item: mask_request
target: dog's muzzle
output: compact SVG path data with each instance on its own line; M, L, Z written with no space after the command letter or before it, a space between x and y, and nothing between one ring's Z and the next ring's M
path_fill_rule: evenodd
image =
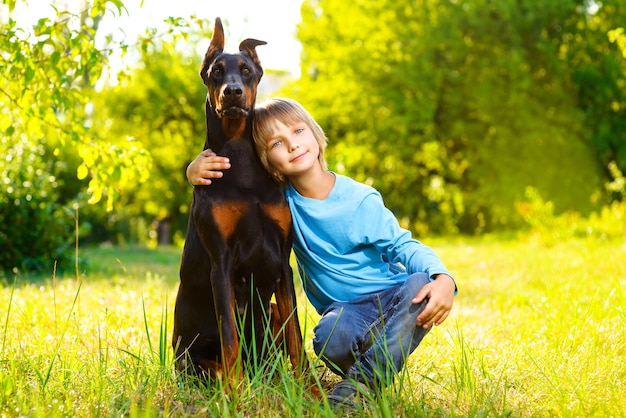
M244 108L235 106L233 106L223 109L216 109L217 115L221 118L243 118L247 117L249 113L249 109Z

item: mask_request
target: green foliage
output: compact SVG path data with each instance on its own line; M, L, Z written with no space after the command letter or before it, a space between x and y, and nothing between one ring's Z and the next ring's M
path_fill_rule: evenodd
M516 202L516 208L530 229L531 237L541 243L549 246L553 246L565 240L577 237L593 237L603 239L623 239L626 235L626 201L615 201L608 205L602 206L598 212L593 212L586 218L575 212L567 212L560 214L555 214L553 202L544 200L535 189L529 187L526 191L526 200L522 202Z
M140 65L124 74L115 85L107 85L94 100L93 126L104 136L115 142L130 136L141 148L149 151L152 161L150 168L150 182L129 184L119 198L120 208L108 217L108 223L112 228L130 219L144 219L150 231L154 231L158 223L171 225L171 232L165 232L160 241L171 242L172 236L183 239L187 224L187 214L192 192L185 175L186 166L203 148L206 131L204 116L206 89L199 75L203 55L197 52L199 42L209 40L203 28L204 21L197 21L188 28L185 48L176 49L169 39L154 39L141 51ZM147 236L133 237L145 242ZM129 239L132 231L126 231Z
M572 78L578 90L578 104L585 116L585 123L590 129L590 139L603 165L607 166L610 161L615 161L622 172L626 170L626 60L620 46L619 27L615 33L613 29L626 22L626 12L621 1L603 1L596 13L572 27L561 47L563 58L572 68Z
M2 190L2 244L10 247L9 256L3 257L1 268L26 267L32 268L43 267L42 262L47 259L47 269L54 260L63 261L67 241L73 238L73 228L67 228L65 224L68 217L63 214L62 205L73 199L80 199L78 191L86 185L80 180L88 180L89 201L94 203L105 197L110 210L116 196L129 182L145 180L149 161L148 155L126 139L112 142L102 137L89 126L89 101L92 95L94 83L101 77L108 51L98 49L95 44L95 34L99 22L105 14L121 13L124 9L120 0L110 0L84 4L84 9L76 13L56 8L54 18L41 17L32 27L27 27L16 21L12 14L17 2L7 3L9 14L1 24L0 51L0 69L5 81L0 88L0 132L4 133L0 147L0 167ZM58 179L65 180L64 190L57 190ZM30 9L36 14L47 11Z
M131 179L140 178L146 163L146 154L127 141L112 143L102 139L89 127L87 108L94 83L101 77L108 53L95 47L95 35L98 24L105 13L121 13L124 5L118 0L109 0L85 5L85 9L75 13L57 8L55 19L42 18L31 28L24 28L11 16L15 3L9 4L8 21L2 23L3 36L0 40L0 48L4 52L0 61L0 70L9 82L0 91L0 103L5 111L0 116L0 129L8 136L25 135L33 140L41 138L54 138L58 153L70 149L79 154L83 161L78 171L79 177L84 178L91 174L89 189L92 202L97 202L105 195L110 209L120 189Z
M613 199L619 201L626 201L626 178L617 166L616 162L611 162L608 167L612 180L606 184L606 188L608 192L612 195Z
M392 210L415 230L478 232L500 227L520 226L522 222L513 204L522 199L529 185L552 200L557 214L571 209L588 215L601 200L604 167L615 157L626 140L622 139L625 108L623 60L607 38L607 31L625 16L615 0L596 4L597 10L579 0L545 4L504 0L493 2L478 0L469 2L425 1L409 4L389 1L348 3L337 0L305 1L297 37L303 42L302 79L284 91L306 105L326 130L331 140L330 167L377 186Z
M10 248L2 261L1 268L41 266L31 257L38 257L48 262L63 261L67 243L74 240L74 228L59 227L73 217L64 214L63 206L73 201L71 214L81 213L80 232L89 241L104 239L123 241L126 235L147 236L148 227L144 218L132 216L138 211L119 208L130 201L144 199L151 205L148 214L168 212L171 208L163 208L164 200L174 196L173 205L179 213L180 200L174 199L187 193L180 186L166 190L162 181L153 183L161 186L144 195L137 194L152 172L181 172L188 158L169 151L180 149L180 141L172 141L166 131L148 152L146 144L134 139L135 130L116 130L107 126L120 119L97 119L103 99L95 90L95 84L106 76L109 55L137 48L146 54L157 42L165 48L173 49L179 39L186 39L190 24L186 20L171 18L167 21L168 29L161 34L149 29L133 46L114 41L113 34L98 34L99 23L106 16L111 20L127 11L120 0L82 2L79 10L66 10L50 5L48 10L30 8L28 13L54 16L35 19L32 26L16 21L12 12L24 2L5 3L9 13L2 22L0 68L7 82L0 87L0 131L4 133L0 151L6 158L0 159L0 168L3 197L2 216L6 221L19 220L19 224L1 223L0 236L5 238L2 243ZM178 114L168 114L173 120L169 130L179 136L198 138L194 131L191 135ZM37 174L22 174L23 167L17 166L15 153ZM150 101L165 99L168 90L159 97L143 97ZM142 125L138 128L158 130L162 127ZM172 170L172 158L178 158L176 170ZM182 103L166 103L173 108L180 108ZM165 73L169 57L160 55L167 60L161 70ZM151 150L158 159L153 166ZM95 204L101 201L106 201L106 208ZM163 155L170 159L164 168ZM113 212L114 201L119 210ZM175 123L183 126L178 131ZM36 236L37 245L32 243Z
M624 58L626 58L626 35L623 28L620 27L609 31L608 33L609 41L612 43L616 43Z
M371 184L382 192L389 207L411 227L424 232L430 227L440 230L454 231L463 206L463 198L456 183L465 170L464 164L447 145L434 136L433 118L436 111L432 98L437 86L420 74L433 72L433 61L412 59L429 53L420 39L422 17L418 12L418 5L409 6L395 2L369 2L347 3L336 0L303 5L303 19L298 35L304 46L302 67L303 75L292 94L308 107L326 131L330 139L329 163L333 169ZM430 8L423 4L425 14Z
M43 144L33 144L24 138L17 138L17 141L10 143L14 138L10 137L2 140L5 152L0 170L0 226L0 270L43 270L52 271L56 265L61 268L69 261L72 235L74 223L64 204L69 203L62 200L62 184L55 174L59 173L61 164Z
M516 208L524 220L530 227L533 235L542 242L548 245L553 245L563 240L568 239L574 236L576 231L580 231L580 217L577 213L569 212L557 216L554 212L554 204L550 201L544 201L535 188L528 187L525 196L527 200L524 202L516 202Z

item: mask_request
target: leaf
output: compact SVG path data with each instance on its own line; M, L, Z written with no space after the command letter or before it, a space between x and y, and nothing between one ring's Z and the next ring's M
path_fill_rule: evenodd
M83 162L77 169L77 177L79 180L83 180L84 179L88 176L89 172L89 171L86 165Z
M103 188L102 183L101 183L94 179L93 178L90 182L89 187L89 191L91 194L91 196L88 201L89 204L94 204L100 201L102 197L103 192Z
M24 79L25 83L30 83L34 77L35 73L34 69L30 66L28 66L25 71L24 75Z

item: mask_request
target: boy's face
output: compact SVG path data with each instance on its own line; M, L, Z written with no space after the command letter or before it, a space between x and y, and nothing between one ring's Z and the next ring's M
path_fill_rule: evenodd
M288 126L279 121L275 121L274 127L272 135L266 143L267 155L268 163L283 175L288 178L305 174L311 170L322 169L319 160L319 145L313 133L306 123L302 122L295 123Z

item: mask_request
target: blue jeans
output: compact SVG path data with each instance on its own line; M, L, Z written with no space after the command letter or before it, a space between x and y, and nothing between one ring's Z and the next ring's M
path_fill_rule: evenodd
M415 350L429 330L416 326L416 319L426 306L428 299L419 304L412 304L411 301L423 286L430 282L426 273L417 273L408 277L406 282L377 293L361 296L350 302L333 303L324 312L314 331L313 347L316 353L330 369L341 376L348 377L373 385L388 385L393 381L393 377L401 370L407 357Z

